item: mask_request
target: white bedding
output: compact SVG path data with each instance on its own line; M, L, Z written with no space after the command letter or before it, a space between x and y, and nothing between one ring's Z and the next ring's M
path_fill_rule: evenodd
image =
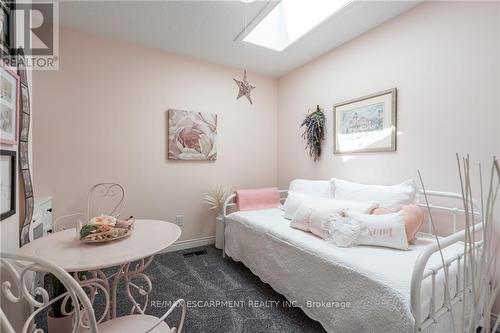
M360 246L345 248L336 247L311 234L288 227L290 222L283 218L283 212L279 209L262 210L231 213L227 218L225 234L226 240L225 247L226 253L236 261L241 261L265 282L271 285L275 290L302 307L305 313L322 324L328 332L413 332L414 323L410 303L411 276L413 267L420 250L433 240L429 237L419 237L418 241L406 251L378 247ZM430 280L422 286L422 310L425 315L429 312ZM446 249L446 256L463 251L462 245L457 244ZM440 257L436 255L430 258L429 264L437 266L440 262ZM336 302L349 302L349 308L335 308ZM437 281L444 281L443 277L438 275ZM435 332L446 332L446 329L440 329ZM452 266L450 277L455 274ZM437 304L443 301L438 299Z

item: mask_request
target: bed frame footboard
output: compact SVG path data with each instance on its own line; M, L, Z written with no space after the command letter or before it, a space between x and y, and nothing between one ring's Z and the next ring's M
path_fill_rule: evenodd
M466 249L468 253L462 252L451 257L447 256L444 265L442 263L433 267L427 267L428 260L433 254L465 239L467 230L463 229L457 232L457 220L460 215L464 215L465 211L456 207L447 207L425 203L424 192L420 191L420 202L418 205L426 209L441 211L451 213L453 217L453 234L439 239L439 244L435 242L431 244L421 252L417 258L412 275L411 286L411 307L412 313L415 319L415 333L421 332L427 328L438 322L438 319L450 311L450 305L452 307L458 303L463 302L467 294L472 293L471 282L466 278L464 279L460 272L469 269L464 256L468 256L471 251L476 255L481 251L483 243L480 239ZM448 281L449 284L455 283L455 291L452 295L448 295L449 290L445 288L443 298L444 304L436 304L436 276L442 271L448 273L451 265L456 265L457 275L453 281ZM422 284L425 279L430 279L432 293L430 303L430 309L429 314L422 314L422 304L421 300ZM458 200L462 203L463 198L461 194L456 193L433 191L426 191L425 195L429 198L435 197L439 197ZM481 214L480 207L473 201L474 215L478 217L479 222L469 228L469 232L472 234L482 231ZM429 228L428 233L434 234L431 223L428 222Z

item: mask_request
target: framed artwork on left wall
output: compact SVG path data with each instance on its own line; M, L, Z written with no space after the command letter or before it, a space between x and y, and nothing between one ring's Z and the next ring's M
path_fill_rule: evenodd
M1 174L0 183L1 190L0 192L1 196L0 209L1 207L0 216L0 220L3 220L15 214L16 212L16 152L7 150L0 150L0 170Z
M217 131L217 115L214 113L206 113L171 109L168 112L168 160L199 161L215 161L217 158L217 147L216 143Z
M19 115L20 91L19 76L13 71L5 67L3 63L0 62L1 65L0 70L0 143L16 145L18 141Z

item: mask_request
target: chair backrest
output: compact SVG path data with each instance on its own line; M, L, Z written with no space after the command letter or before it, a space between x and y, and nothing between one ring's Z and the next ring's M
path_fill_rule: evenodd
M72 228L76 228L78 226L78 222L86 222L88 221L87 216L81 213L73 213L75 214L64 215L59 217L53 222L53 226L52 228L53 232L57 232L68 229Z
M88 220L95 216L105 214L103 215L119 216L124 205L125 199L125 189L121 184L115 183L98 183L89 190L87 200L87 209L86 213Z
M62 313L73 316L73 333L75 333L83 327L88 328L88 332L97 333L97 325L93 308L91 303L86 293L76 280L61 268L45 259L6 253L0 253L0 271L8 273L2 275L2 290L3 294L8 301L12 303L27 302L33 310L24 323L24 327L20 332L24 333L34 331L43 333L43 330L34 330L35 324L34 319L37 315L55 304L61 303L61 309ZM32 276L37 273L50 273L54 278L54 282L62 284L66 291L58 295L51 295L44 287L39 286L35 288L32 284ZM15 333L13 328L4 311L9 303L3 301L0 305L0 331L8 333ZM90 283L83 287L88 287L90 291L99 286L94 286Z

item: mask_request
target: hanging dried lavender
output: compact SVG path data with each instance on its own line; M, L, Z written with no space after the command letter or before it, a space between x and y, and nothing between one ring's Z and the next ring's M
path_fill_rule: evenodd
M318 105L316 111L308 114L302 123L300 127L306 127L301 137L306 140L306 149L309 149L309 154L315 162L319 160L321 153L321 146L324 139L325 115Z

